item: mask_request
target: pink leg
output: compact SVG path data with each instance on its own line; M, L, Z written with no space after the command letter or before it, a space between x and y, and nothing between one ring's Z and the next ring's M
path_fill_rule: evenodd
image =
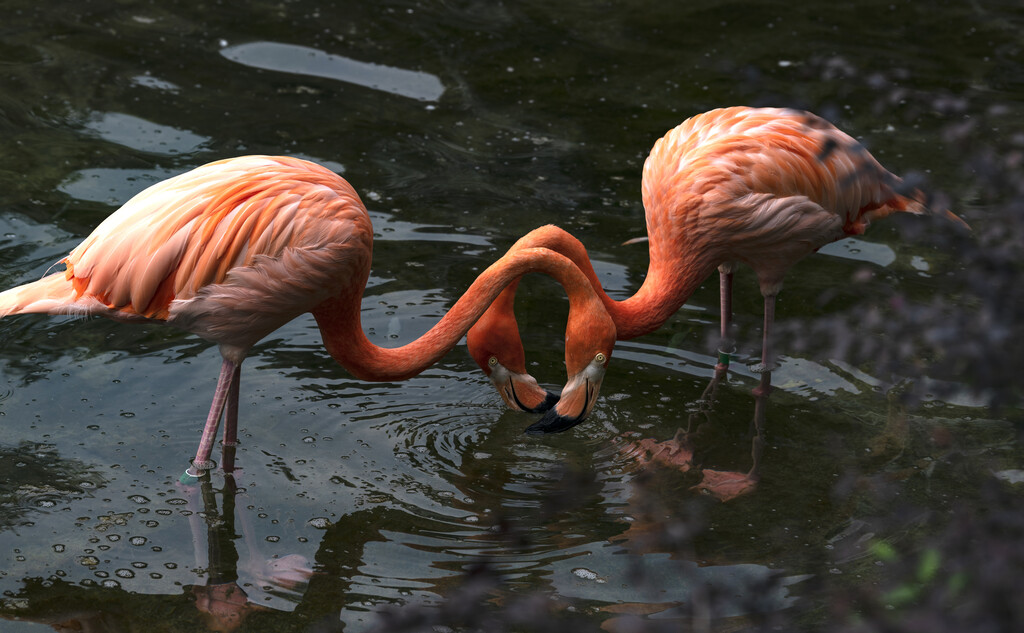
M241 368L225 358L222 365L217 385L198 449L191 465L185 472L182 478L197 478L205 471L212 467L213 463L210 458L214 441L225 405L232 390L232 385L238 375L235 371ZM237 425L237 385L235 391L235 402L234 406Z
M764 317L762 351L762 361L757 369L761 375L760 383L754 390L755 395L767 395L771 389L771 372L775 367L775 361L771 341L771 332L774 321L776 295L764 295Z
M240 365L236 365L232 375L225 408L225 425L222 443L222 469L226 474L234 471L235 448L237 445L238 407L240 380Z
M735 350L730 335L732 312L732 287L733 275L731 271L727 272L720 267L720 336L719 359L715 370L724 370L728 369L732 354Z

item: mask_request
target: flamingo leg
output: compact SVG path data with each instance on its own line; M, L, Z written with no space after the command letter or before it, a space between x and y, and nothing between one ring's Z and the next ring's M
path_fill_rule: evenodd
M182 476L182 482L193 481L214 465L210 458L215 437L217 433L221 417L232 390L232 384L237 376L236 371L240 366L224 358L210 410L204 428L200 443L192 463ZM237 387L234 406L237 425Z
M762 348L762 361L756 369L761 376L759 385L754 390L754 395L769 395L771 388L771 373L775 366L771 336L774 321L776 294L764 295L764 318Z
M237 443L238 409L240 378L240 364L234 366L225 406L225 424L222 443L222 469L226 474L234 471L234 460Z
M732 293L733 271L720 266L720 346L718 352L718 363L715 370L727 370L731 359L731 355L735 350L731 336L732 306Z

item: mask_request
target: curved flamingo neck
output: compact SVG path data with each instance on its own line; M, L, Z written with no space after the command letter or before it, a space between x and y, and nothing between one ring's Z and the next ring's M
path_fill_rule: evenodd
M570 325L596 310L601 312L601 305L589 282L569 259L547 249L531 248L507 254L482 272L438 323L417 340L398 348L384 348L369 342L362 329L360 315L363 286L359 284L350 292L326 300L312 311L318 323L328 352L357 378L369 381L398 381L414 376L436 362L455 346L503 289L526 273L541 272L554 277L567 291L570 303Z
M612 300L602 291L605 306L616 325L617 337L621 340L631 339L657 330L684 304L713 270L714 266L704 264L697 258L675 256L667 260L658 258L652 253L648 271L640 288L632 297L619 301Z
M620 301L613 299L604 291L583 244L569 233L553 225L549 225L534 230L518 242L513 248L544 247L564 254L572 260L590 281L615 324L618 339L623 340L633 338L656 330L678 310L715 268L710 259L688 245L664 245L657 239L650 241L650 262L647 274L641 287L633 296Z

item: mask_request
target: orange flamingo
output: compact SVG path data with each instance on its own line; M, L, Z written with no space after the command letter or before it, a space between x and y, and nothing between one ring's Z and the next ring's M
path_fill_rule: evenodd
M770 338L776 299L786 270L798 260L832 241L863 233L870 222L896 212L925 213L925 196L919 190L907 191L899 178L885 170L860 143L814 114L788 109L735 107L710 111L690 118L656 142L643 168L642 190L650 252L649 270L639 291L630 298L616 302L603 291L583 245L570 234L554 226L541 227L522 238L511 248L545 247L566 254L587 275L615 323L619 340L633 338L658 329L717 267L720 273L721 337L728 347L733 272L738 261L749 265L756 274L764 300L764 320L759 392L769 390L773 359ZM509 391L531 393L529 402L536 405L544 401L527 372L513 309L515 283L506 289L468 333L469 350L476 358L483 349L500 350L517 364L505 368L496 357L482 365L509 406L529 411L507 395ZM568 418L547 418L526 430L537 433L563 431ZM728 352L719 352L720 366L729 363ZM947 216L965 225L958 217L946 211Z
M614 327L589 282L569 259L550 250L528 248L507 254L484 271L438 323L419 339L400 348L381 348L371 343L361 330L360 309L372 257L372 228L368 213L354 189L342 177L315 163L285 157L247 156L215 162L157 184L138 194L103 222L63 260L66 270L0 294L0 316L28 313L99 315L126 322L161 322L191 332L218 344L224 361L196 456L182 480L188 480L213 465L210 456L221 417L225 417L224 447L236 444L240 366L249 349L264 336L306 311L314 314L328 352L357 378L373 381L401 381L419 373L450 351L503 288L528 272L542 272L557 278L569 294L570 314L566 332L567 399L545 415L573 420L587 415L594 403L615 339Z

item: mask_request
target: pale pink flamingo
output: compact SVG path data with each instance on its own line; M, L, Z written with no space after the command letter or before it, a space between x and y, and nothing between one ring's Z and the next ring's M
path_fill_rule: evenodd
M739 261L752 267L764 298L764 319L759 391L769 389L773 360L770 334L774 320L775 302L786 270L803 257L838 239L863 233L870 222L896 212L925 213L925 197L919 190L908 191L897 177L885 170L859 142L814 114L790 109L734 107L710 111L690 118L656 142L644 165L642 184L650 257L648 272L637 294L618 302L604 292L583 245L574 236L554 226L544 226L522 237L512 248L544 247L566 254L587 275L615 323L619 340L626 340L654 331L670 318L717 267L720 273L721 335L724 342L729 338L733 270ZM497 359L482 365L509 406L527 410L505 395L508 391L533 392L529 403L544 403L544 396L532 390L533 380L528 374L513 310L515 284L506 289L468 333L469 350L476 357L482 349L500 350L517 364L506 367ZM569 418L547 418L529 428L528 432L557 432ZM720 364L728 365L728 352L720 352ZM954 214L945 214L963 224Z
M418 374L450 351L503 288L527 272L543 272L556 278L569 294L570 314L566 332L567 394L582 391L579 398L569 397L545 415L573 419L585 417L592 407L615 341L614 327L588 281L568 259L550 250L529 248L507 254L484 271L438 323L415 342L393 349L372 345L361 329L360 310L372 258L372 230L369 215L353 187L338 175L314 163L288 157L248 156L215 162L157 184L141 192L103 222L63 260L66 270L0 294L0 316L29 313L100 315L120 321L166 323L217 343L224 361L196 456L183 478L187 479L212 466L210 456L222 413L225 418L224 447L236 444L240 366L250 348L266 335L305 312L313 312L328 352L357 379L395 382Z

